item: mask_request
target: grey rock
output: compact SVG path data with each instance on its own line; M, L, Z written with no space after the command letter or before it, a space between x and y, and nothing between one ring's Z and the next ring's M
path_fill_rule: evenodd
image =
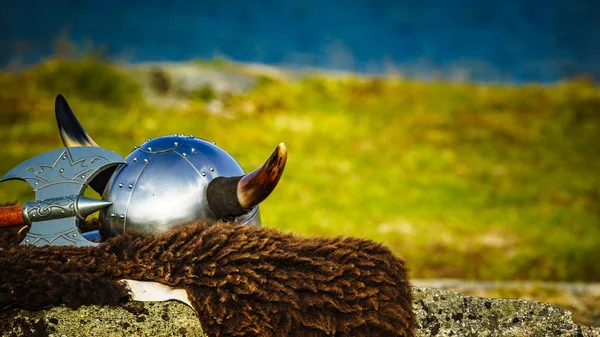
M413 308L418 318L418 327L417 336L527 336L531 337L542 336L600 336L600 329L580 326L574 323L570 312L555 306L542 302L513 299L493 299L463 295L452 291L426 287L413 287L414 301Z
M412 285L419 287L428 287L445 289L467 295L490 298L516 298L546 302L565 309L571 312L573 316L573 321L580 325L600 327L600 283L586 282L562 282L536 281L524 281L496 280L492 281L480 280L448 279L412 279Z
M121 306L84 306L74 310L61 305L40 311L12 310L0 313L0 336L4 337L13 336L17 337L38 336L60 337L95 336L120 337L124 336L189 337L206 337L194 311L186 305L175 301L166 302L128 302Z
M600 336L600 328L585 327L574 324L570 312L555 306L541 302L512 299L493 299L464 295L450 291L427 287L413 287L414 309L418 319L417 336L581 336L585 337ZM182 336L193 336L206 337L193 310L182 303L170 301L153 303L129 302L120 306L85 306L75 310L60 306L38 311L20 310L16 309L0 312L0 336Z

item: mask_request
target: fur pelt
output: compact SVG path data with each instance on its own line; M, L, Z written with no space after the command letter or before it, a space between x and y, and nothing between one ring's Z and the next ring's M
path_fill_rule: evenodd
M222 223L211 226L196 223L160 236L141 238L119 236L95 247L20 246L0 239L0 311L13 305L29 308L39 308L61 303L74 307L86 304L115 304L129 292L118 280L127 279L158 282L186 290L206 333L211 336L319 336L329 334L339 336L411 336L415 323L406 264L383 245L366 239L334 237L302 237L273 229Z

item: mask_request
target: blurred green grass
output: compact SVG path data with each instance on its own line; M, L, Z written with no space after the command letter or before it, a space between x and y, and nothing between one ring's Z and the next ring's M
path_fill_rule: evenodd
M452 277L478 279L600 280L600 88L589 80L578 79L550 86L455 83L441 79L427 82L394 76L376 77L310 75L294 81L257 74L255 87L245 92L217 95L204 86L199 93L182 97L180 104L161 108L149 103L138 74L130 67L120 67L90 56L70 61L51 59L23 72L0 72L0 141L2 145L1 173L30 157L61 146L53 113L55 95L63 92L85 128L98 144L124 155L148 138L173 133L191 134L214 141L231 154L249 171L261 164L281 140L287 144L289 155L286 171L277 189L262 205L263 224L303 234L359 236L383 242L408 260L413 277ZM7 182L0 184L0 201L28 201L34 195L24 182ZM154 82L161 84L156 96L172 90L169 79L153 74ZM222 111L216 114L209 106L212 98L222 101ZM208 61L197 66L212 66Z

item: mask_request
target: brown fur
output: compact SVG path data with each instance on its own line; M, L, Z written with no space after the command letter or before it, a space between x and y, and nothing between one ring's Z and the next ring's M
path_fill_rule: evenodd
M128 293L116 280L123 279L155 281L172 286L185 288L198 314L204 329L211 336L318 336L329 334L340 336L411 336L415 323L406 265L381 244L358 238L301 237L272 229L222 223L209 227L203 224L190 225L164 235L143 238L115 237L94 248L20 246L0 240L0 309L13 305L35 308L61 303L74 307L85 304L113 304Z

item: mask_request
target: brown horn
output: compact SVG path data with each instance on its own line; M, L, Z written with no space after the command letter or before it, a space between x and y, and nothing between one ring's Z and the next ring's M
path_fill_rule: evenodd
M282 175L287 159L287 149L284 143L280 143L272 154L264 164L252 172L242 177L237 185L237 197L242 207L246 209L250 209L267 198L277 185Z
M211 210L220 218L227 221L232 221L234 218L249 212L255 206L267 198L277 185L282 175L287 159L287 150L284 143L280 143L272 154L263 165L250 173L243 176L233 177L218 177L214 179L208 184L206 194L208 203Z

